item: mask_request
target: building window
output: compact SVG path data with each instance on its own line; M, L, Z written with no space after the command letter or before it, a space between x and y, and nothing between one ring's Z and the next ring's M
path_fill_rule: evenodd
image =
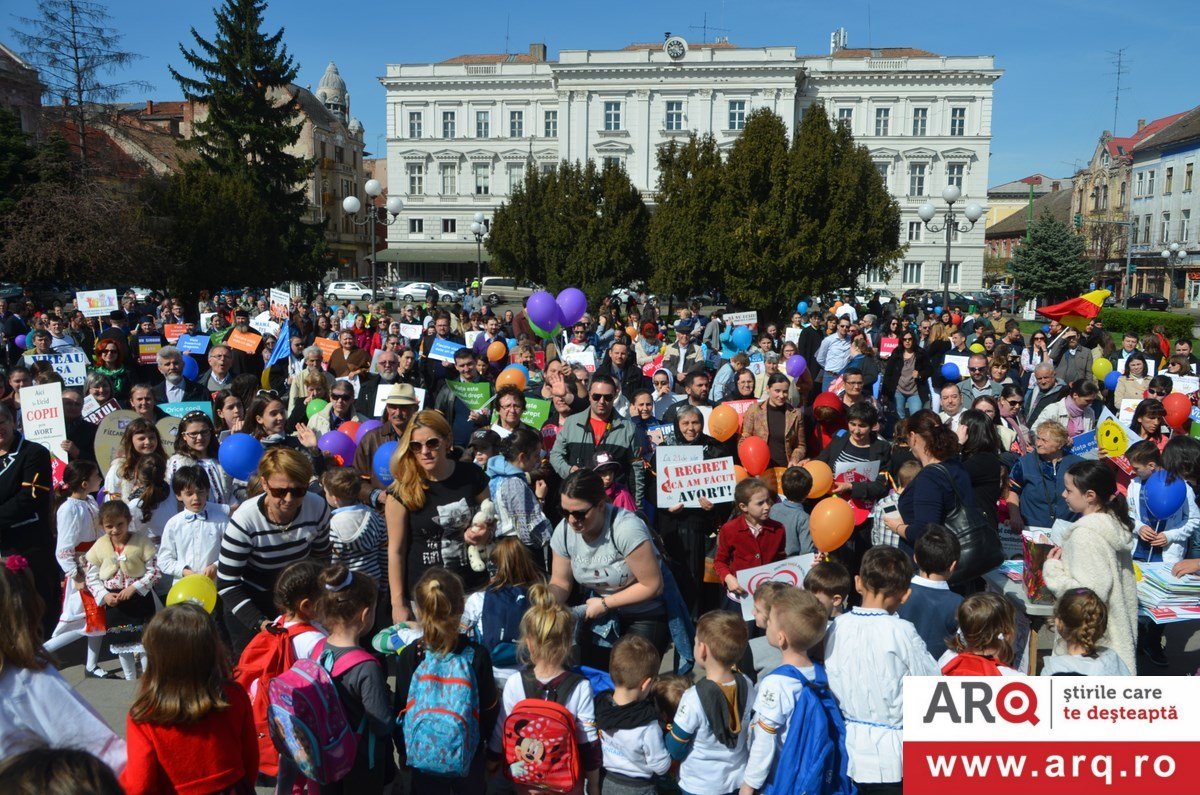
M1148 245L1151 241L1151 235L1152 215L1143 215L1143 224L1142 243Z
M442 218L442 234L452 234L456 233L456 219L452 218Z
M320 157L322 159L327 159L327 145L325 141L321 141L319 145Z
M902 276L902 280L904 284L913 284L918 285L922 283L922 278L923 262L916 262L907 261L903 263Z
M853 122L853 107L843 107L838 109L838 122L851 129Z
M911 163L909 166L909 186L908 195L913 196L925 196L925 188L926 164L920 163Z
M490 164L482 163L473 164L473 171L475 190L475 195L490 195Z
M1145 175L1144 172L1139 172L1136 176L1134 192L1134 198L1141 198L1144 194L1144 179Z
M913 137L923 137L927 134L928 108L922 107L913 108L912 133Z
M965 131L967 107L952 107L950 119L950 136L965 136Z
M1150 197L1155 194L1155 179L1156 173L1153 169L1147 172L1146 191L1146 196Z
M423 233L423 219L419 218L411 218L408 222L409 234L419 234Z
M424 164L418 163L408 163L406 169L408 180L408 193L411 195L423 195Z
M889 182L889 178L890 164L887 162L877 162L875 163L878 173L879 173L886 188Z
M952 163L947 165L947 186L952 185L958 187L961 191L965 193L964 186L964 176L965 164L961 163Z
M1169 232L1170 228L1170 212L1163 212L1161 216L1160 237L1159 242L1165 244L1170 242Z
M1108 210L1108 193L1109 189L1107 184L1101 185L1100 196L1100 210Z
M490 116L489 111L476 111L475 118L475 128L476 130L475 137L485 139L490 136Z
M408 115L408 137L417 139L422 137L422 113L419 111L410 111Z
M622 129L621 122L621 103L616 101L606 101L604 104L604 131L618 131Z
M456 137L456 113L453 111L442 111L442 138L447 139L452 139Z
M511 138L522 138L524 134L524 116L523 111L510 111L510 132L509 134Z
M539 165L539 171L542 176L545 177L556 172L556 165L553 163L543 163Z
M1183 190L1186 192L1192 190L1194 163L1186 163L1185 168L1184 183Z
M452 164L444 163L439 166L441 186L441 195L446 196L452 196L457 194L457 164Z
M1179 232L1179 238L1180 242L1190 242L1190 223L1191 213L1190 209L1182 209Z
M945 284L946 274L946 268L949 267L949 283L956 286L959 282L959 267L960 263L952 262L947 265L943 263L942 267L943 271L943 278L942 283Z
M746 120L746 106L747 104L745 100L731 100L728 104L728 130L740 130L744 129Z
M873 265L868 267L866 274L866 279L868 283L876 283L885 282L883 267L878 265Z
M875 136L888 136L890 124L890 108L876 108L875 117Z
M1164 195L1172 193L1173 185L1173 173L1174 169L1170 167L1165 168L1164 183Z
M602 162L602 166L604 169L613 168L618 169L622 167L622 158L618 156L605 156Z
M523 163L513 164L508 166L508 194L513 194L518 187L523 183L525 172L525 167Z
M673 100L665 102L665 114L664 129L668 131L681 131L683 128L683 102L680 100Z
M1119 209L1125 208L1127 189L1127 185L1123 182L1119 185L1118 208Z
M921 242L923 235L923 222L919 221L909 221L908 226L907 240L910 242Z
M544 137L549 138L558 138L558 110L548 110L544 112Z

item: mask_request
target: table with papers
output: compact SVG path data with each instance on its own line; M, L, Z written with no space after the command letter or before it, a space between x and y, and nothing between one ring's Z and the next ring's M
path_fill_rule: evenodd
M1168 624L1200 619L1200 577L1190 575L1179 578L1171 574L1172 564L1134 562L1140 615L1157 624Z

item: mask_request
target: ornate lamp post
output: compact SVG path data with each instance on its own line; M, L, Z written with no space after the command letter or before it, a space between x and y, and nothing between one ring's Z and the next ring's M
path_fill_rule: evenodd
M381 223L388 226L396 222L404 202L397 196L389 196L386 201L386 208L379 207L372 201L382 193L382 185L378 180L372 179L365 182L364 191L371 200L368 205L365 218L360 219L356 216L362 208L362 202L355 196L351 195L344 198L342 205L344 212L349 216L352 223L357 226L368 226L370 242L369 251L371 278L372 300L378 300L376 244L377 224Z
M481 279L481 244L486 237L488 232L487 226L484 224L485 217L483 212L476 212L473 218L473 222L470 226L470 232L474 235L477 245L477 269L476 280L478 283Z
M967 223L960 224L954 205L961 197L961 189L954 185L949 185L942 191L942 197L947 205L941 226L930 223L938 212L931 202L923 203L918 210L918 215L924 223L925 228L934 233L945 231L946 257L943 267L943 307L949 309L951 246L952 236L955 231L963 233L969 232L985 211L978 203L968 204L963 213Z
M1171 244L1160 253L1168 270L1169 281L1166 292L1170 306L1180 306L1181 302L1177 301L1175 297L1175 268L1187 258L1187 252L1177 242Z

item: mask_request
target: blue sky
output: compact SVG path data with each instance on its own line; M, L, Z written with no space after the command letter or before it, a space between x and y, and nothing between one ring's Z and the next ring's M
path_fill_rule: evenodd
M827 53L830 31L845 26L852 47L913 46L945 54L991 54L1005 73L996 86L989 184L994 185L1035 172L1066 176L1089 158L1101 131L1112 127L1114 78L1110 52L1125 47L1129 72L1123 79L1118 134L1131 133L1138 118L1152 119L1200 105L1195 80L1194 49L1200 30L1194 0L1147 0L1137 3L1102 0L1013 0L989 3L953 2L814 1L718 0L583 3L573 0L513 2L391 3L273 0L266 15L270 30L285 26L285 42L300 67L299 84L316 86L329 60L335 60L351 91L352 112L365 123L367 150L383 151L384 92L377 80L387 63L435 61L467 52L503 52L507 30L510 52L526 52L530 42L546 42L552 59L559 48L617 48L633 42L656 41L668 30L698 42L706 11L709 25L727 28L731 42L744 46L794 45L800 53ZM166 67L183 65L177 44L190 41L189 26L210 37L214 29L212 0L109 0L112 25L125 34L124 46L146 58L127 72L154 85L152 97L161 101L182 98ZM35 0L7 0L0 39L11 45L15 17L35 14Z

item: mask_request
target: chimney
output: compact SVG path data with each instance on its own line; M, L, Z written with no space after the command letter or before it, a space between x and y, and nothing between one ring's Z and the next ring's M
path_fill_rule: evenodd
M1137 131L1141 132L1146 125L1146 120L1143 118L1137 120Z
M154 111L153 101L148 99L146 102L146 115L152 115Z
M533 60L538 63L542 63L546 61L547 57L547 45L543 43L531 43L529 49L529 53Z

